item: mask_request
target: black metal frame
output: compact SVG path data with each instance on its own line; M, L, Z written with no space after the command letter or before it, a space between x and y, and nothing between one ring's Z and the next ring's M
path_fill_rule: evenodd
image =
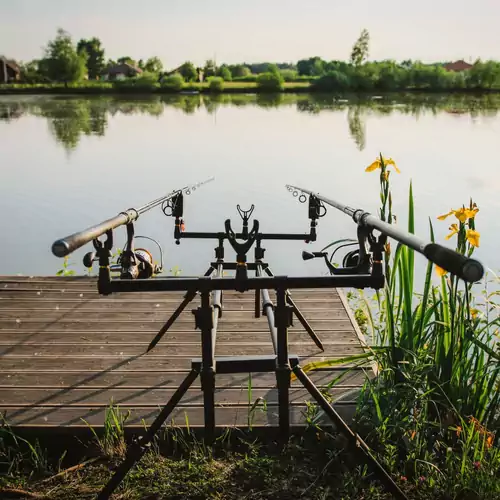
M215 390L217 373L260 372L275 372L278 391L279 421L280 434L285 442L288 438L290 426L289 411L289 390L292 371L333 422L338 430L344 434L393 495L401 500L406 498L397 485L377 461L366 444L351 430L300 367L299 357L288 352L288 329L293 323L294 316L300 321L318 348L323 350L322 343L293 300L289 289L350 287L379 289L384 286L382 254L385 237L376 238L367 230L358 230L360 252L357 266L336 270L331 276L303 277L275 276L264 259L265 249L261 247L264 240L290 240L312 242L316 240L316 229L319 218L325 215L327 209L312 193L309 197L309 232L304 234L290 233L259 233L259 222L254 219L252 230L247 226L254 206L247 210L237 207L243 222L242 232L233 233L230 220L225 220L225 232L185 232L183 220L183 195L182 190L170 198L164 209L165 214L175 217L174 237L178 245L182 239L200 238L217 240L216 257L203 277L188 278L176 277L148 279L127 279L123 272L120 279L111 279L110 252L113 245L113 228L106 229L106 241L93 240L99 262L98 291L104 295L119 292L185 291L184 298L148 347L148 351L154 348L183 311L196 297L200 296L200 306L193 310L196 328L200 330L202 348L201 359L193 359L191 371L142 437L130 446L124 461L98 496L99 500L108 499L130 469L144 455L148 445L194 381L200 376L204 402L205 437L211 443L215 434ZM266 315L275 355L227 357L215 355L218 320L223 313L223 294L224 290L255 291L255 316ZM236 262L224 262L224 243L227 239L236 253ZM254 262L247 263L247 253L255 243ZM276 290L276 305L271 302L269 290ZM127 233L133 235L133 222L127 221ZM235 277L224 277L225 270L235 271ZM254 277L249 276L248 271L256 272Z

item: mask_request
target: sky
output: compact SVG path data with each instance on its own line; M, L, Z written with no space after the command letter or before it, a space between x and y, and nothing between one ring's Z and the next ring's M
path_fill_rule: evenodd
M69 32L75 40L96 36L101 39L108 59L129 56L137 60L157 55L168 69L189 60L200 66L208 59L215 59L217 63L256 62L266 61L291 62L312 56L319 56L327 60L348 58L353 44L364 27L370 31L370 59L418 59L426 62L455 60L500 59L500 0L421 0L414 2L399 0L251 0L0 0L0 54L22 61L41 57L43 48L59 27Z

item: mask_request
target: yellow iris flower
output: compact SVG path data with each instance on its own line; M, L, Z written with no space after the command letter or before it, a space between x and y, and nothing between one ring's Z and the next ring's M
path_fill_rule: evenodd
M438 220L444 220L451 215L455 215L455 216L461 223L465 223L469 219L475 217L479 210L474 203L473 209L468 209L464 207L457 210L452 210L449 212L438 217Z
M441 277L445 276L447 273L447 271L439 266L437 265L435 266L437 274Z
M449 228L449 231L450 229L451 233L445 237L446 240L448 240L453 236L459 232L459 229L457 224L452 224Z
M470 308L470 312L473 319L475 319L478 315L480 311L478 309L474 308Z
M480 232L470 229L469 228L466 232L466 237L468 241L471 245L475 247L479 247Z
M366 172L371 172L376 170L382 168L382 163L380 158L377 158L374 162L365 169ZM400 173L400 171L392 158L384 158L383 161L385 166L387 167L390 165L392 165L397 173Z

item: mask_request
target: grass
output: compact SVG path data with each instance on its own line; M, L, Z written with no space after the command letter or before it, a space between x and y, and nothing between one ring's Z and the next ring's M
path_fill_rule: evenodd
M158 84L137 85L115 84L108 82L80 82L66 85L62 83L30 84L0 84L0 95L17 94L92 94L96 95L124 93L149 94L164 94L194 91L204 93L210 92L210 82L187 82L182 89L175 89L162 87ZM326 93L325 89L308 81L298 81L294 82L284 82L282 92L289 93L297 92ZM221 93L259 93L257 82L234 81L225 82ZM405 92L428 93L491 93L500 92L500 88L495 87L490 89L467 88L442 90L407 88L401 90ZM373 89L369 91L355 91L351 89L333 89L326 89L326 92L334 93L343 95L347 93L356 94L377 94L397 91L397 89L387 90Z
M351 454L343 450L343 442L336 436L319 431L296 436L283 448L272 440L258 442L251 434L235 431L222 435L213 447L209 448L191 432L167 427L143 458L129 474L114 497L126 499L161 498L238 499L242 498L263 499L268 498L287 499L295 496L303 498L319 498L380 499L390 498L367 475L363 468L358 466ZM120 439L119 453L109 454L110 446L116 452L116 431L119 435L125 428L111 416L116 409L110 409L105 425L114 428L111 432L95 433L93 442L85 443L89 450L98 449L100 454L89 459L83 455L74 463L65 462L66 469L61 468L62 459L56 456L48 458L42 467L34 467L40 461L27 453L16 459L17 468L6 471L0 478L0 496L7 499L16 489L18 494L24 492L34 498L69 499L93 499L110 477L126 445L125 441ZM12 455L20 454L20 440L11 431L9 436L15 440L10 447L2 446L1 450Z
M162 94L184 92L194 92L206 93L210 92L210 82L187 82L180 90L163 87L157 84L146 86L132 86L124 85L122 81L119 86L108 82L83 82L81 83L66 85L62 83L38 84L7 84L0 85L0 94L105 94L128 93L153 94ZM258 92L257 82L237 82L224 82L222 93L254 93ZM310 90L310 82L284 82L284 92L298 92Z

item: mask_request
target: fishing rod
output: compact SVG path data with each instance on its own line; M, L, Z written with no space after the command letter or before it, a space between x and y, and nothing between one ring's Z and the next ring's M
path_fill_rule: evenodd
M52 244L52 253L58 257L65 257L82 246L92 241L96 251L86 253L82 260L85 267L91 268L94 262L99 261L100 267L99 273L100 279L107 279L111 272L120 272L120 279L146 279L161 273L163 269L163 252L160 244L152 238L145 236L135 236L134 222L143 214L160 205L163 212L168 215L182 211L183 194L189 195L203 185L214 180L214 176L206 180L174 190L166 195L155 199L136 209L132 208L122 212L117 215L100 223L56 241ZM127 239L123 252L119 254L116 264L112 264L110 260L113 243L113 230L126 224ZM160 264L156 264L151 253L146 248L134 248L134 240L139 238L146 239L155 243L159 249L160 255ZM98 240L103 234L107 235L105 241Z
M285 185L288 190L303 203L306 199L306 194L350 216L359 228L364 228L368 230L377 229L383 236L391 238L423 255L430 261L447 271L468 282L476 282L481 280L484 274L484 267L479 261L465 256L451 249L437 243L425 241L420 238L393 225L383 221L379 218L360 208L353 208L333 199L294 185ZM304 252L303 256L305 260L316 257L324 257L328 264L328 260L323 252L316 252L312 253ZM335 271L330 264L329 269L334 273Z
M86 244L111 230L121 226L129 224L137 219L143 214L155 207L161 204L165 204L179 193L182 192L187 196L203 185L214 180L214 176L204 181L175 190L159 198L155 199L136 209L132 208L119 213L119 214L96 225L70 235L54 242L52 246L52 253L57 257L64 257Z

